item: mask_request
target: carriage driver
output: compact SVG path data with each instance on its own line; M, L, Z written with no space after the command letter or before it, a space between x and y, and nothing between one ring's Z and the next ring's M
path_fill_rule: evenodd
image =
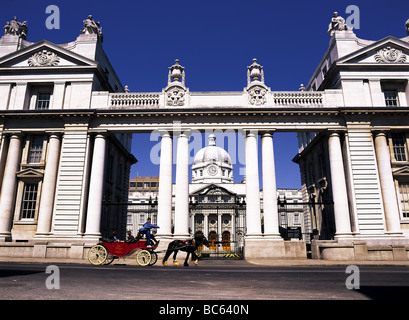
M151 231L149 231L153 228L159 228L161 227L151 224L151 217L150 219L148 216L147 221L143 226L143 227L139 229L139 234L145 234L146 232L147 240L146 245L147 247L151 247L151 243L150 245L151 239Z

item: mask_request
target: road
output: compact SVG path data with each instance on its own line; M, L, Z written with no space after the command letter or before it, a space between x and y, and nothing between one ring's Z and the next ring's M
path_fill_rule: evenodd
M331 300L404 299L409 297L409 267L394 267L360 266L358 271L346 273L346 268L341 266L323 267L268 267L236 262L226 263L215 261L187 268L170 266L166 267L158 265L151 267L142 267L117 264L99 267L81 264L68 264L52 265L48 271L47 264L0 263L0 300L102 300L106 299L135 300L297 300ZM354 281L349 283L355 284L355 289L348 289L346 283L349 276L355 276Z

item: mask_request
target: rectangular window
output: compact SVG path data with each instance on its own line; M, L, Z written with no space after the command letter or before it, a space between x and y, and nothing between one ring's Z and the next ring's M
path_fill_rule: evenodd
M146 222L145 219L145 215L143 214L142 213L139 217L139 224L144 224Z
M135 188L136 186L136 182L130 182L130 186L131 188Z
M49 93L38 93L37 97L36 108L38 110L40 110L49 109L51 94Z
M386 106L398 106L398 100L397 91L387 90L389 91L384 91L385 101Z
M138 188L143 187L143 183L141 182L137 182L137 186Z
M28 163L39 163L41 162L43 147L43 138L41 137L33 137L31 141L28 156Z
M394 156L396 161L407 161L406 150L406 139L404 134L402 133L392 133L392 140Z
M401 200L402 212L403 218L409 218L409 183L399 183L399 187Z
M20 215L21 219L34 219L35 215L36 206L37 200L38 184L36 183L25 183L24 186L22 203L21 208L21 213Z
M152 188L156 188L157 186L157 182L151 182L151 186Z

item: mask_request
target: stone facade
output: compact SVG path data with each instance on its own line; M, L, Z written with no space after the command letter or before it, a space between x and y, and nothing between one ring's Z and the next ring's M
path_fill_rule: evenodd
M57 242L68 248L71 256L84 256L84 244L94 243L114 226L124 230L123 213L112 214L111 202L123 202L128 195L129 167L135 160L129 151L131 134L156 130L161 134L161 148L157 220L163 245L175 238L189 238L189 137L193 129L201 131L232 130L245 136L246 190L246 227L244 239L244 254L246 258L306 258L305 242L283 241L279 231L273 141L275 132L294 131L299 133L300 145L299 154L293 159L299 163L303 179L303 198L307 201L313 197L333 203L332 210L322 210L312 218L311 212L303 212L313 231L311 249L315 257L337 259L347 252L347 256L358 258L359 253L373 259L407 259L409 239L407 232L407 146L409 98L409 37L399 39L391 36L375 41L361 39L336 15L329 28L330 39L329 46L307 85L299 91L277 92L266 86L263 67L256 60L248 67L247 86L240 91L228 92L191 92L185 81L185 68L177 61L170 67L167 87L156 92L131 92L122 86L102 48L102 35L99 24L90 17L84 21L84 30L73 42L57 45L44 40L36 43L27 41L27 24L10 21L5 34L0 40L0 177L1 183L0 206L0 239L13 242L0 245L1 252L14 252L20 248L16 240L28 241L23 254L33 255L62 252L53 245ZM263 183L263 208L260 201L260 178ZM333 228L325 227L325 218L331 218ZM176 156L173 160L173 142L176 146ZM172 193L176 204L172 213ZM47 244L35 246L37 240ZM175 174L172 166L174 159L176 164ZM391 245L392 252L383 249ZM172 189L173 174L176 182ZM262 160L259 168L259 154Z

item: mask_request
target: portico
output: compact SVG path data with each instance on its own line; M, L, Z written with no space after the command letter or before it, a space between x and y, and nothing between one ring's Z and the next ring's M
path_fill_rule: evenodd
M331 45L306 87L302 86L299 91L274 91L266 85L263 67L254 58L247 70L247 86L240 91L228 92L191 92L185 83L185 68L178 60L170 67L167 86L158 92L131 92L122 86L102 49L102 32L89 19L82 33L71 46L53 44L46 41L31 43L15 34L7 34L0 39L0 72L0 107L1 121L0 177L2 186L0 196L0 240L7 241L66 243L70 250L76 245L91 244L109 235L114 227L124 232L126 212L113 204L126 202L130 167L136 160L130 153L130 135L155 131L161 134L158 206L159 237L162 245L173 239L188 239L191 235L189 220L189 138L192 132L233 131L245 138L245 179L246 223L244 249L246 259L307 258L305 241L285 241L280 237L276 196L277 190L275 161L281 154L274 154L274 136L280 132L297 132L299 136L299 152L294 159L300 166L304 199L324 199L315 225L311 223L312 212L306 209L305 216L310 227L311 243L322 257L333 259L342 256L344 248L352 259L359 257L349 249L358 244L369 247L399 245L400 259L409 251L408 214L402 210L406 194L395 187L406 180L397 180L396 175L404 171L407 158L408 105L409 51L408 39L386 38L379 41L363 41L342 24L330 24ZM197 182L204 177L222 185L230 182L230 164L221 157L220 172L209 163L201 162L195 168ZM203 211L204 228L222 235L223 215ZM334 220L334 232L326 232L333 226L325 226L325 222ZM172 219L172 192L175 192L175 211ZM209 219L215 219L214 227L209 228ZM262 184L263 208L259 202ZM333 208L324 205L333 202Z

